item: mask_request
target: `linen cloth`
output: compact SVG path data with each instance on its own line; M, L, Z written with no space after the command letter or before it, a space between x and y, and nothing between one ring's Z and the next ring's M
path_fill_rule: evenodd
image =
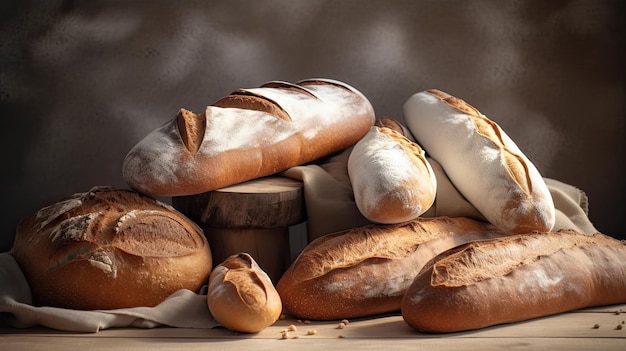
M113 310L81 311L42 306L34 306L27 281L10 252L0 253L0 324L18 328L25 328L39 325L58 330L78 332L96 332L103 329L121 327L151 328L161 326L192 328L212 328L220 325L210 314L207 303L206 286L198 293L187 290L180 290L155 307L141 307ZM309 164L291 168L280 175L303 181L307 217L306 221L308 241L333 232L370 224L360 213L355 204L347 170L347 161L351 148ZM588 218L588 201L584 192L575 187L553 179L545 178L556 207L556 224L554 229L572 229L582 233L591 234L597 232ZM437 178L437 196L433 206L422 217L447 216L451 217L464 216L484 221L483 216L462 196L450 181L441 167L435 160L429 159Z
M304 192L307 215L307 233L309 241L326 234L368 224L368 220L362 216L355 204L347 169L347 161L352 148L350 148L312 164L294 167L282 173L284 176L301 180L304 184ZM588 217L588 198L584 192L576 187L557 180L543 177L552 196L556 210L556 222L553 230L569 229L588 234L598 232ZM427 158L436 174L437 184L436 198L433 205L422 217L446 216L451 217L467 217L479 220L485 220L478 210L464 198L448 178L444 171L437 161L431 158Z

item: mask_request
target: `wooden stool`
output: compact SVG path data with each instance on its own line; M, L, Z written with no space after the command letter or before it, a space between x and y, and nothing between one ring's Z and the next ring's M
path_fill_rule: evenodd
M289 227L306 220L302 182L281 176L272 176L257 179L209 192L195 195L176 197L172 199L173 206L194 221L203 229L212 251L214 266L220 263L230 255L242 252L248 252L276 284L291 262L290 254Z

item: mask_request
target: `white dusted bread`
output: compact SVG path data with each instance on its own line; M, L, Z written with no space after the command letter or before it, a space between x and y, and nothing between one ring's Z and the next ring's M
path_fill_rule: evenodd
M454 332L481 328L498 324L521 321L587 307L626 303L626 242L598 233L591 236L570 231L522 234L464 244L440 254L425 266L407 290L402 302L402 315L407 324L420 331L433 333Z
M189 219L169 206L132 191L103 187L96 187L87 192L75 194L63 200L41 209L18 224L14 246L14 256L29 283L35 304L49 306L84 310L125 308L157 305L179 289L186 289L196 292L207 282L212 266L212 258L208 243L201 229Z
M355 144L350 154L347 166L356 205L365 218L375 223L387 224L400 223L417 218L431 207L435 199L437 186L435 175L420 146L408 139L403 135L387 127L381 126L373 126L365 136Z
M172 120L151 132L128 152L123 164L123 176L128 185L133 189L152 196L181 196L201 193L284 171L288 168L309 162L351 146L363 136L375 122L374 111L366 97L354 88L342 82L326 79L309 79L294 84L276 81L266 83L258 88L237 90L208 107L201 115L183 109Z
M255 333L260 331L277 321L282 311L281 299L269 277L248 253L239 253L228 257L225 261L215 267L210 277L208 289L207 302L210 312L216 320L229 329L240 332Z
M463 196L483 214L488 221L511 233L526 233L534 231L548 232L553 228L555 221L555 211L552 199L544 180L536 168L500 127L464 101L437 90L428 90L412 95L403 106L407 126L417 141L434 160L438 161L452 182Z

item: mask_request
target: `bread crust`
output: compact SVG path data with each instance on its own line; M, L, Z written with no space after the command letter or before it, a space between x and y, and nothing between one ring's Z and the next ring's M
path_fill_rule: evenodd
M432 158L438 161L460 193L492 223L511 233L529 233L533 231L549 232L555 224L555 209L550 193L539 171L500 127L466 102L441 91L432 89L415 94L407 100L404 106L405 118L408 127L418 142Z
M284 274L276 286L286 310L297 317L315 320L328 320L359 317L399 311L402 297L423 265L436 255L450 248L468 241L502 236L504 233L490 224L460 217L456 218L438 217L434 218L422 218L401 224L385 225L374 224L326 235L311 242L304 249Z
M267 83L258 88L238 90L207 107L204 113L196 114L183 110L172 120L149 134L129 151L123 163L123 176L128 185L135 190L153 196L181 196L201 193L284 171L288 168L309 162L352 146L369 130L375 120L373 108L365 96L348 84L328 79L308 79L294 84L276 81Z
M370 130L353 148L349 157L347 165L356 205L365 218L375 223L389 224L400 223L417 218L431 207L435 199L437 186L434 172L426 158L425 154L421 147L407 138L399 131L386 127L373 126Z
M425 266L406 292L402 302L402 315L407 324L420 331L434 333L454 332L482 328L489 326L526 320L587 307L616 304L626 302L626 241L620 241L600 233L588 235L566 230L557 232L523 234L464 244L440 254Z
M209 246L200 228L172 207L132 191L103 187L95 187L88 192L75 194L63 200L41 209L18 224L14 246L14 256L29 283L35 304L81 310L110 309L145 306L155 306L179 289L198 291L207 281L212 265L212 258Z
M224 326L234 331L250 333L257 333L276 322L280 316L282 309L281 299L269 277L248 253L239 253L229 257L216 267L211 274L208 287L207 304L214 318Z

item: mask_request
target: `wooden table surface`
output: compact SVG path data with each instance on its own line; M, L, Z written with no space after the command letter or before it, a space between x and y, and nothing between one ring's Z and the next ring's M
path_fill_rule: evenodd
M103 330L96 333L71 333L42 328L14 329L0 327L0 350L20 351L55 350L147 350L151 351L170 350L288 350L295 351L333 349L343 350L362 349L385 350L503 350L626 350L626 304L580 310L532 320L471 331L447 334L422 334L410 328L398 314L351 320L345 328L339 329L339 321L303 321L287 318L281 320L257 334L240 334L222 328L206 329L190 329L161 327L152 329L123 328ZM284 339L281 333L292 325L297 329L289 333L288 338Z

